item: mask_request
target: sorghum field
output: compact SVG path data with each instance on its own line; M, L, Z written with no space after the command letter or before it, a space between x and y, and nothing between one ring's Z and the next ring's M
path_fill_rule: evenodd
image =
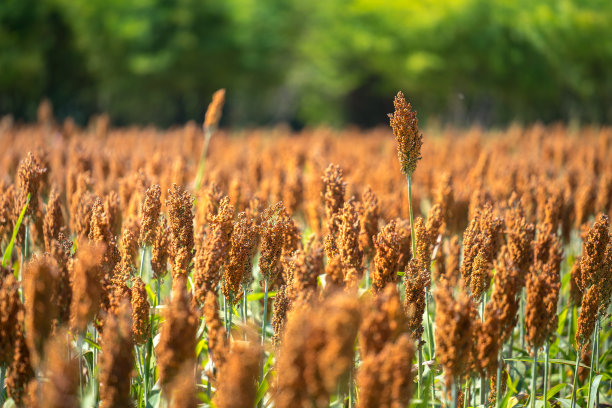
M284 128L228 133L217 129L225 93L219 91L208 108L202 126L193 123L163 132L150 128L111 129L103 115L82 130L71 122L55 123L49 104L41 104L36 125L15 125L5 118L0 125L0 243L3 256L0 277L0 403L7 407L409 407L611 407L612 360L610 306L612 293L612 128L548 126L511 127L503 131L418 129L416 113L399 92L389 127L372 131L316 129L293 133Z

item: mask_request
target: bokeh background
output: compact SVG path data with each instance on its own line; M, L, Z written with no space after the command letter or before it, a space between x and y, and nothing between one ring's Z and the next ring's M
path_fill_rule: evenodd
M11 114L18 120L34 120L39 102L48 97L58 118L72 117L84 124L93 113L108 112L114 125L151 124L164 127L194 119L200 122L214 89L227 88L227 101L222 125L255 126L286 122L296 128L315 124L373 126L385 122L396 90L403 90L424 121L462 126L476 123L491 126L539 121L549 122L612 123L612 0L329 0L325 1L273 0L1 0L0 5L0 114Z

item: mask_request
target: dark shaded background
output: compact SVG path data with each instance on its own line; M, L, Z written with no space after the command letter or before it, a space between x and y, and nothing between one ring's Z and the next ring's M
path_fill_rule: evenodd
M571 121L612 123L612 0L438 0L420 1L340 0L318 1L284 0L3 0L0 4L0 114L13 114L17 120L34 120L39 101L48 96L59 119L70 115L83 124L94 113L107 112L116 126L134 123L167 126L193 119L200 121L214 89L227 88L227 101L223 124L237 127L288 122L295 127L318 124L371 126L385 122L395 91L402 89L424 119L464 126L476 122L486 125L502 125L514 121Z

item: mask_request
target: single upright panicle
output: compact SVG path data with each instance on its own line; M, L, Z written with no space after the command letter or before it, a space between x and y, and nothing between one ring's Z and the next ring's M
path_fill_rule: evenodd
M198 320L195 312L192 307L186 287L187 281L186 277L179 275L172 281L172 298L164 314L165 321L162 325L159 342L156 348L156 352L160 381L165 393L170 391L169 386L184 364L191 364L192 370L195 365L196 334L198 326Z
M98 313L103 295L101 262L104 251L104 246L97 246L86 244L79 246L77 257L71 264L72 286L72 295L70 311L70 327L80 332L84 332L88 324Z
M130 390L134 359L133 351L134 343L132 332L131 310L129 302L123 301L118 308L115 313L109 313L106 317L105 328L101 340L100 372L99 376L100 386L100 407L104 408L119 407L127 407L132 405Z
M360 227L360 231L359 240L360 248L365 254L372 255L372 251L374 248L374 238L378 232L379 212L379 207L378 200L372 189L368 186L362 195L362 198L359 209Z
M397 274L400 256L399 239L396 229L396 223L393 219L391 222L383 227L374 240L375 253L374 258L374 263L372 271L372 291L379 292L384 288L387 283L396 282L398 278Z
M251 278L252 262L252 254L256 245L257 231L253 221L243 212L238 215L238 219L233 223L233 230L231 234L231 245L226 263L224 267L224 273L222 285L222 290L224 295L228 300L232 298L237 301L241 286L246 286Z
M152 246L151 265L153 272L154 278L160 280L164 277L167 271L167 267L169 252L168 253L169 241L169 230L165 216L161 216L159 223L157 226L154 239Z
M62 213L60 198L58 191L54 188L51 192L47 206L43 224L43 232L45 248L45 251L50 253L52 250L52 241L57 240L64 227L64 221Z
M204 303L207 292L215 292L218 284L221 278L221 267L226 262L231 246L232 221L234 214L234 209L229 202L229 198L225 197L221 203L218 212L214 217L211 223L211 228L205 239L203 244L198 244L195 257L193 278L196 298L200 303Z
M166 206L168 213L168 217L171 234L170 241L170 250L173 265L172 272L173 277L179 275L186 276L189 271L189 266L193 257L194 241L194 231L193 220L194 216L192 210L193 205L191 195L180 186L173 184L172 190L169 190Z
M363 253L359 247L359 233L360 229L359 222L359 218L352 199L344 203L341 213L340 226L338 233L338 255L342 264L346 270L345 277L346 284L350 287L357 285L362 274L363 269L362 265L363 257Z
M8 274L0 280L0 366L8 365L12 362L14 348L17 338L20 334L20 326L24 318L24 314L23 305L19 297L19 286L12 274Z
M81 405L79 401L79 368L76 358L70 358L70 353L69 334L63 329L50 338L45 347L45 357L44 368L46 381L42 382L39 386L43 389L37 393L40 397L38 401L38 407L59 408L79 408Z
M218 89L213 95L212 101L209 105L205 114L204 128L213 128L217 126L221 117L223 107L225 100L225 89Z
M397 142L398 154L402 172L406 175L412 175L416 169L417 163L421 158L422 136L419 132L418 126L417 113L412 110L411 104L407 103L401 90L396 96L394 101L395 113L389 114L390 124Z
M259 259L259 266L264 279L269 283L274 282L277 276L279 270L278 265L282 251L283 240L287 226L285 218L280 216L284 211L283 202L279 202L265 210L261 226L261 255Z
M452 287L443 285L435 289L434 296L437 309L435 319L436 329L434 334L435 338L436 354L444 369L447 388L455 381L461 379L468 369L468 361L472 344L473 321L470 313L472 300L464 292L460 292L457 296L453 298Z
M274 397L275 406L281 408L304 406L319 407L328 407L331 393L336 392L338 385L343 386L347 385L349 371L352 369L355 352L353 347L358 329L360 317L360 308L357 297L342 293L333 296L313 309L306 307L298 309L289 318L281 343L277 365L278 379ZM316 360L310 357L317 355Z
M232 350L228 354L226 363L219 369L217 393L215 395L215 402L217 407L222 408L250 408L254 406L257 392L257 381L260 374L262 350L260 346L247 342L235 342L232 346Z
M54 301L57 293L59 272L55 261L49 254L34 258L27 266L24 276L25 318L27 333L26 340L36 366L42 357L45 342L51 335L52 330L58 316L59 311L58 306Z
M150 305L147 296L145 285L140 277L133 277L132 280L131 296L132 318L132 328L135 344L144 344L151 335L149 313Z
M161 203L160 199L161 195L161 189L159 185L153 185L146 190L144 200L141 208L140 237L139 242L141 246L149 246L153 244L161 207Z

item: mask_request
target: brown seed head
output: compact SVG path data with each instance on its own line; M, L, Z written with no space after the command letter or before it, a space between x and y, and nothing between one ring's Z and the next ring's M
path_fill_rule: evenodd
M162 324L159 342L156 348L156 352L160 381L165 393L171 392L169 386L175 378L183 364L188 363L195 365L196 334L198 326L198 320L195 312L192 308L186 286L186 277L178 276L172 281L172 298L164 314L164 323ZM177 333L182 334L177 337Z
M234 342L230 353L228 354L226 363L220 368L218 375L218 388L214 398L217 407L222 408L250 408L254 406L257 392L257 381L260 374L262 350L258 345L246 342Z
M211 230L206 237L202 246L197 248L194 266L194 272L193 276L194 282L196 299L201 303L204 303L207 292L215 292L221 278L221 267L226 262L231 246L232 221L234 213L234 209L229 202L229 198L225 197L222 201L218 213L211 222ZM226 295L229 299L230 292Z
M102 281L103 275L101 266L102 258L105 248L99 245L92 245L87 242L79 246L76 259L70 264L72 280L72 296L70 318L71 327L79 332L83 332L86 328L88 323L97 315L100 308L103 292Z
M169 227L168 229L166 218L162 216L157 227L154 241L152 247L151 266L154 274L154 278L160 280L164 277L167 271L167 262L169 254L168 250L169 244Z
M374 242L375 252L373 268L371 272L372 276L372 290L376 292L380 291L385 287L387 283L396 282L398 278L397 274L400 255L399 240L396 230L396 223L394 219L390 223L384 226L375 238Z
M472 300L464 292L460 292L455 299L452 293L452 288L442 285L433 292L437 310L435 319L436 329L434 333L437 357L444 369L447 387L454 381L460 379L466 374L472 339L473 328L470 313Z
M59 194L57 189L53 189L49 198L43 223L43 230L45 246L45 252L51 252L52 241L58 239L59 233L64 230L64 222Z
M362 201L359 210L360 226L361 226L359 238L360 249L365 253L371 253L374 247L374 238L378 232L379 210L378 199L369 185L362 195Z
M237 302L239 297L241 286L247 286L252 278L252 255L255 249L257 242L257 228L252 219L251 219L243 212L238 215L238 219L233 223L233 230L231 234L231 244L227 261L224 267L224 274L222 286L224 295L228 300L231 294Z
M19 329L24 317L24 312L23 305L19 297L18 285L11 272L4 276L0 282L0 365L7 365L11 363L13 358L13 352L18 336L20 333Z
M214 362L217 367L221 367L224 365L227 355L229 346L226 331L219 315L219 307L217 298L214 292L207 292L204 307L204 317L208 330L208 345L209 353Z
M409 330L413 339L416 341L420 340L423 330L422 322L425 309L425 303L426 289L430 283L429 273L417 258L412 258L408 264L406 269L404 278L405 288L405 296L404 307L409 317Z
M153 242L161 208L161 203L160 199L161 195L161 189L159 185L155 184L148 188L145 193L145 197L141 208L140 235L139 244L142 246L151 246Z
M167 398L168 399L170 408L197 408L200 402L197 396L196 377L194 364L191 362L187 362L182 366L172 382L168 387L170 394Z
M408 406L412 395L413 384L412 363L415 351L413 342L405 333L395 342L385 343L383 349L378 353L364 356L362 363L356 375L356 379L358 391L358 407L380 407L391 408Z
M363 318L359 330L359 343L362 356L375 355L381 353L387 344L392 344L398 341L402 335L409 333L408 320L405 312L402 306L399 294L394 284L387 284L383 290L366 300L363 312Z
M209 105L205 114L204 128L211 129L217 127L220 120L225 99L225 89L219 89L213 94L212 101Z
M172 188L168 193L168 197L166 201L166 206L168 214L169 225L171 233L170 242L170 252L173 257L173 266L172 270L173 276L181 275L186 276L189 271L189 266L193 257L194 239L192 203L192 196L180 186L173 184Z
M412 111L411 104L407 103L401 90L396 96L394 101L395 113L389 114L390 124L397 142L398 157L400 162L402 172L407 175L412 175L416 168L417 163L421 158L422 136L419 132L418 125L417 112Z
M45 356L44 369L46 381L38 386L43 388L40 393L40 399L37 406L43 406L51 408L77 408L81 406L79 400L79 378L78 363L76 359L71 359L69 356L70 345L68 341L68 334L66 330L61 330L50 338L45 347Z
M20 324L14 348L13 359L9 368L5 384L8 396L12 398L18 407L24 406L24 398L26 394L26 388L28 384L34 377L34 373L30 357L30 353L26 343L23 331L23 326Z
M135 344L144 344L151 335L149 313L150 306L147 295L145 285L140 277L133 277L132 280L131 296L132 318L132 328Z
M359 249L359 233L360 229L358 213L352 200L345 202L342 210L340 227L338 236L339 248L339 256L343 266L347 269L352 269L357 273L349 275L345 275L345 280L348 286L352 286L358 284L358 280L362 273L363 252Z
M59 312L58 305L53 301L56 299L59 280L58 266L54 259L48 255L35 258L28 263L24 275L25 323L27 330L26 340L36 367L42 358L43 351L45 343L50 336Z
M330 394L336 391L338 384L345 384L350 370L353 366L354 352L353 346L359 324L360 313L358 301L355 297L342 292L330 298L313 310L307 307L297 309L290 315L282 341L276 371L283 374L278 377L277 386L274 395L275 405L280 408L301 406L328 407ZM309 358L313 355L318 355L317 359Z
M128 407L133 405L130 392L131 384L130 379L133 374L134 357L133 353L134 343L132 332L131 308L129 302L122 302L116 313L111 313L106 317L105 328L101 340L100 372L99 376L100 386L100 407Z
M259 266L264 279L270 282L274 282L279 271L278 265L282 250L284 233L287 226L285 218L280 216L284 209L282 201L265 210L262 218L261 229L261 255L259 259Z

